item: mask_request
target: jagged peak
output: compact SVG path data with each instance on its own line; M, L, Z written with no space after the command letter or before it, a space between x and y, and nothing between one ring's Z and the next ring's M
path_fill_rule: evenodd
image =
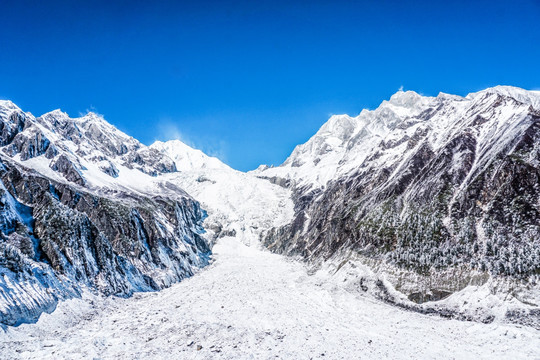
M16 104L15 104L10 100L6 100L0 99L0 106L3 107L13 108L14 107L18 108Z
M484 89L485 90L480 91L480 93L496 93L506 95L515 95L527 93L531 92L530 90L526 90L522 88L513 86L505 85L499 85L492 87Z
M514 86L502 85L497 86L491 87L477 92L468 94L467 98L471 99L475 99L479 96L486 94L493 94L510 97L520 102L531 105L536 108L540 108L540 91L536 90L528 90Z
M98 113L90 111L87 112L87 113L83 115L73 119L74 120L83 123L93 122L94 123L101 123L105 124L109 126L114 126L108 122L104 117L104 116Z
M357 118L355 118L345 114L340 115L332 115L328 121L322 125L317 134L320 135L329 133L340 138L345 138L350 136L354 130L357 124Z
M100 129L100 131L105 131L109 135L114 134L115 137L119 137L124 139L124 141L133 141L139 144L139 141L130 136L119 129L114 125L107 121L104 116L98 113L92 111L88 111L87 113L71 120L78 123L84 128L88 128L93 125Z
M410 90L405 91L401 89L394 94L390 97L390 99L386 102L395 106L406 107L410 107L416 105L420 100L425 97L414 91ZM385 103L383 100L383 104Z
M65 112L64 112L60 109L56 109L42 115L41 117L45 117L50 116L56 118L69 118L69 115Z
M382 101L379 107L372 111L369 111L364 114L364 110L361 114L367 115L370 114L375 114L379 115L390 112L403 117L410 116L426 105L431 103L436 98L422 95L412 90L404 91L400 89L387 100Z
M464 100L465 98L461 96L447 93L441 92L440 91L436 98L440 100L460 100Z
M0 109L2 112L6 112L6 111L10 112L15 111L22 111L17 105L10 100L0 100Z
M56 119L61 119L70 120L74 122L91 122L93 121L105 123L111 125L104 119L103 115L90 111L83 115L76 117L71 118L68 113L63 111L60 109L56 109L41 115L42 118L48 117L52 117Z

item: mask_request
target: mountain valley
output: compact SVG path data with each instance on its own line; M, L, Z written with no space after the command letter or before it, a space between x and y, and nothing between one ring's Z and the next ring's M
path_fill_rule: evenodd
M538 356L540 317L540 92L499 85L464 97L440 93L436 98L400 90L375 110L364 110L357 116L333 115L307 143L297 146L283 165L240 172L176 139L147 146L118 130L95 112L73 119L59 109L35 118L9 101L0 101L0 327L0 349L6 358L131 358L164 357L172 353L188 358L296 358L350 358L355 356L397 358L425 357L533 358Z

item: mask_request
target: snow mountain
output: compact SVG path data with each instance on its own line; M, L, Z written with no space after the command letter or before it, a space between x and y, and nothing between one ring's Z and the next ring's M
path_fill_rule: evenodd
M171 140L164 143L157 141L149 147L159 151L166 156L174 159L178 171L160 176L157 180L179 185L192 196L199 201L207 212L208 216L204 223L207 235L211 243L225 236L232 236L246 244L257 243L263 231L278 226L282 226L288 223L293 215L293 204L290 190L271 183L265 180L233 169L223 163L219 159L205 155L199 150L193 149L177 140Z
M540 92L501 86L460 97L441 93L436 97L425 97L411 91L397 93L374 110L363 110L357 117L333 116L307 143L298 146L282 166L270 168L261 167L252 173L292 189L295 206L294 220L285 226L270 230L263 237L264 244L272 251L301 257L314 264L334 264L335 270L365 266L376 275L370 279L359 274L358 282L387 302L426 312L438 311L437 307L446 302L452 307L445 310L452 317L474 318L478 308L473 308L465 315L452 301L469 286L482 287L525 308L525 315L508 310L505 317L539 324L540 220ZM483 320L488 321L496 315L489 313Z
M166 142L157 141L150 146L150 149L159 151L160 153L164 154L173 160L176 166L178 171L184 172L191 171L199 171L208 169L210 170L214 169L221 170L230 170L232 169L217 158L208 156L201 151L202 150L195 149L185 144L179 140L171 140Z
M230 252L247 246L249 255L259 247L305 261L311 272L340 286L348 293L423 313L488 323L497 320L540 328L540 291L538 283L540 268L540 92L500 86L461 97L442 93L430 98L411 91L399 91L375 110L364 110L357 116L333 115L307 143L297 146L287 160L278 167L262 166L248 173L238 172L220 161L177 140L144 145L120 131L93 112L75 119L58 110L36 117L8 101L0 101L0 323L4 326L36 321L42 312L52 312L61 300L84 297L88 293L130 297L134 292L159 290L192 275L211 262L213 245L239 243L224 251L232 258Z
M85 289L93 289L102 293L128 296L134 292L160 289L188 276L208 263L209 243L204 237L202 223L206 215L195 200L174 184L152 182L157 175L176 171L174 161L156 150L147 147L108 124L101 116L92 113L74 119L57 110L36 118L8 101L1 101L0 106L0 292L2 296L0 307L0 324L13 325L37 319L43 311L51 312L60 300L80 296Z
M261 229L285 225L292 215L290 191L232 169L218 160L175 140L146 146L117 129L94 112L75 119L57 109L38 118L24 112L10 101L0 101L0 193L0 255L0 324L11 325L36 320L43 311L52 312L59 301L80 296L86 291L96 291L108 295L129 296L136 291L158 290L193 274L208 263L212 245L219 237L233 235L247 240L258 239Z

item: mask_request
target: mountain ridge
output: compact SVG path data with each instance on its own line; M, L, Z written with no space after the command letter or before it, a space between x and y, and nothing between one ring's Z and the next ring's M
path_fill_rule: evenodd
M540 221L540 112L537 106L540 93L515 88L497 87L460 97L423 98L416 94L398 93L399 103L408 105L398 110L388 101L375 110L362 112L356 119L355 129L343 132L350 134L338 143L326 124L306 143L297 147L282 167L260 168L254 175L285 183L292 189L295 203L295 218L289 225L271 230L262 238L265 245L274 252L298 256L321 267L328 262L338 264L367 264L388 282L382 288L395 288L407 296L379 294L383 300L422 310L422 303L450 298L470 285L489 287L492 292L507 296L508 288L513 288L513 297L525 304L534 304L530 310L536 314L540 298L538 289ZM372 280L370 291L379 291L377 281ZM334 122L350 118L332 117ZM530 316L538 324L538 314Z
M2 184L0 206L0 290L2 301L0 305L0 325L17 325L23 322L33 322L44 312L52 312L59 301L74 297L81 297L86 292L130 296L133 292L158 290L193 274L208 263L210 248L202 224L206 215L197 202L179 187L172 184L154 181L157 175L177 171L173 161L156 150L149 149L109 124L100 116L92 113L75 119L60 111L52 111L37 118L23 111L11 102L1 102L0 107L0 180Z
M9 325L35 320L42 311L52 311L59 300L80 295L88 288L127 297L135 291L157 290L189 276L208 263L212 245L224 237L235 237L242 243L258 247L259 242L272 251L300 258L315 268L324 268L344 278L344 282L389 303L421 312L444 314L454 318L493 322L494 315L481 306L457 306L457 296L475 287L512 300L500 300L498 316L509 321L540 327L536 313L540 299L538 287L540 196L540 92L500 86L461 96L440 93L437 97L426 97L412 91L399 91L374 110L363 110L358 116L334 115L306 143L298 145L281 166L273 167L262 166L245 174L175 139L146 146L108 123L103 117L93 112L74 119L58 109L36 118L9 101L0 102L0 150L2 193L0 250L6 259L0 268L13 281L0 283L7 302L0 309L0 322ZM51 279L64 279L65 286L35 274L37 267ZM30 302L17 308L17 299L27 291ZM125 265L122 272L108 262L111 258ZM30 282L42 292L30 293L24 282ZM59 295L44 295L50 286Z

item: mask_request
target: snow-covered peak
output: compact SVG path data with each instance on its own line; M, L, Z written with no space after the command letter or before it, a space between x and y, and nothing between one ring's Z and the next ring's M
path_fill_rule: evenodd
M322 136L324 135L337 137L341 140L344 140L350 138L355 130L358 122L358 118L354 118L347 115L333 115L320 129L317 133L317 135Z
M97 150L108 156L122 155L129 151L140 149L142 144L118 129L114 126L106 121L103 116L93 112L89 112L83 116L71 118L67 113L57 109L43 115L35 120L36 122L54 134L63 142L67 140L81 146L89 151Z
M12 101L8 100L0 100L0 108L10 109L14 110L19 109Z
M155 149L171 158L175 162L177 170L182 171L194 171L204 169L232 169L217 158L209 156L204 153L200 150L191 147L179 140L170 140L166 142L157 141L150 146L150 148Z
M96 123L101 123L111 127L114 127L109 123L108 123L102 115L91 111L86 113L86 114L74 119L75 121L83 123L87 123L91 122Z
M445 93L443 92L439 92L439 93L436 98L436 99L441 100L452 100L457 101L464 100L465 98L461 96L452 94Z
M418 102L422 100L423 97L417 93L413 91L406 91L400 90L392 95L388 102L393 105L397 106L406 107L411 107L415 106Z
M124 138L131 138L131 137L119 130L111 124L100 114L91 111L78 117L70 117L69 114L60 109L56 109L46 113L39 117L40 122L44 122L51 126L55 127L60 124L64 125L67 123L75 124L85 129L89 128L91 125L95 124L104 130L114 132L116 137L117 136Z
M42 115L42 117L46 117L63 118L69 118L69 115L65 112L64 112L60 109L56 109Z
M165 142L157 141L149 148L173 159L178 171L161 176L165 184L163 187L167 187L166 183L175 183L200 202L202 206L207 212L208 217L205 221L205 227L208 231L207 236L214 238L225 236L234 236L241 241L247 244L251 244L253 240L259 238L260 233L265 229L286 224L292 218L293 208L290 191L267 181L231 168L216 158L205 155L202 151L192 148L179 140L172 140Z
M158 151L145 146L107 122L101 115L92 112L74 119L59 109L49 112L37 118L31 114L23 112L11 102L5 101L0 104L0 123L4 129L0 137L1 155L6 156L26 167L31 168L52 179L105 192L131 190L145 192L151 185L151 179L159 175L176 171L174 161Z
M323 187L343 171L349 171L366 157L370 149L381 141L392 130L407 120L419 114L430 104L434 102L435 98L422 96L413 91L404 91L400 90L388 100L383 101L377 109L373 110L364 109L358 116L354 117L347 115L333 115L326 123L322 125L318 132L305 143L296 147L292 153L280 167L254 170L254 173L264 177L274 177L294 180L298 186Z
M18 112L22 113L22 111L19 107L9 100L0 100L0 117L7 117L14 112Z
M504 96L512 98L520 102L531 105L536 109L540 109L540 91L528 90L523 89L518 87L508 86L499 85L499 86L492 87L478 92L469 94L467 97L470 98L475 98L482 95L487 94L495 94Z
M332 116L320 129L317 133L304 144L298 146L281 166L273 168L260 168L252 172L262 177L290 179L299 186L323 187L331 180L359 168L370 153L375 152L381 145L384 152L388 147L396 149L392 156L398 157L401 151L405 151L409 138L417 139L424 133L430 132L429 142L431 147L439 147L446 143L451 136L463 126L470 126L459 119L470 119L472 114L483 114L504 123L510 121L509 116L513 114L525 114L528 110L524 103L540 110L540 92L505 86L497 86L464 97L442 93L435 97L423 96L413 91L398 91L388 100L383 101L379 107L373 110L363 110L358 116L338 115ZM500 103L499 95L503 95L514 100ZM494 130L502 126L493 120ZM414 139L409 146L413 147Z
M379 107L371 111L362 111L361 114L365 117L367 122L372 123L377 123L385 128L392 128L396 126L405 119L416 116L428 106L437 101L437 98L427 96L423 96L413 91L405 91L399 90L388 100L383 100Z

